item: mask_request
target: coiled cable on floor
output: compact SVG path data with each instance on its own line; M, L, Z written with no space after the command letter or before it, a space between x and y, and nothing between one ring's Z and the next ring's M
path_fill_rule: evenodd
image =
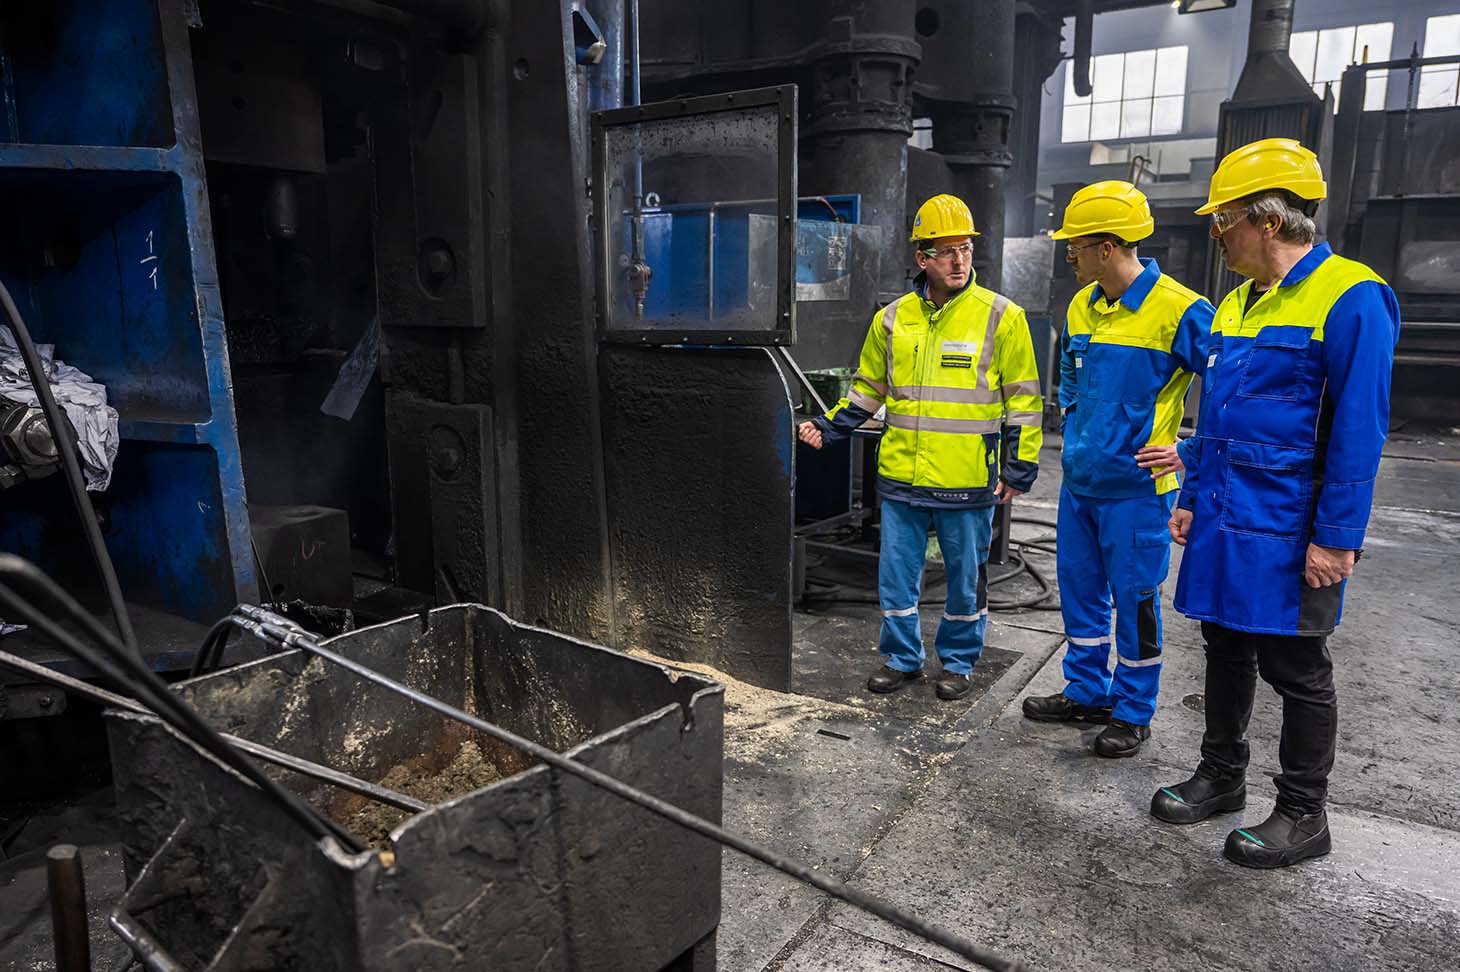
M996 574L991 571L987 582L989 590L988 608L1001 611L1026 610L1054 611L1059 609L1057 585L1051 584L1044 572L1031 563L1026 554L1031 552L1051 556L1056 554L1055 537L1040 536L1028 541L1011 540L1007 569ZM820 579L807 575L803 600L812 603L880 603L875 588ZM995 598L992 593L994 587L1020 577L1028 577L1036 586L1035 593L1013 598ZM1011 522L1057 529L1057 524L1053 520L1029 516L1012 516ZM946 603L946 595L920 597L919 604L938 605ZM942 577L928 581L929 592L944 584Z

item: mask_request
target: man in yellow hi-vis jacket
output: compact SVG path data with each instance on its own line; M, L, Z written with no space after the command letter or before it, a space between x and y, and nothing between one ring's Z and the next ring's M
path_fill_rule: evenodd
M968 206L950 194L930 198L916 213L912 235L919 272L913 290L875 314L848 395L826 414L801 424L798 436L814 448L849 433L886 405L885 430L880 444L878 490L882 502L879 595L883 616L879 648L886 664L869 678L868 690L887 694L920 677L925 661L917 608L929 525L936 529L946 568L948 593L935 645L943 670L935 688L939 699L959 699L971 692L970 674L982 651L987 617L987 565L994 506L1030 489L1035 479L1041 440L1042 401L1031 339L1023 309L974 281L971 237L977 235Z

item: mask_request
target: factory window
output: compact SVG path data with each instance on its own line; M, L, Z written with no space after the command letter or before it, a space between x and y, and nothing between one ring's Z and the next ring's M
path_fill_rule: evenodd
M1460 104L1460 65L1450 64L1422 68L1417 101L1418 108L1450 107ZM1460 55L1460 14L1429 17L1426 23L1423 54L1426 58Z
M1133 138L1179 134L1182 129L1186 81L1187 47L1180 46L1097 56L1090 60L1092 95L1082 98L1074 92L1072 65L1067 65L1061 136L1063 143L1122 138Z
M1325 84L1332 83L1337 108L1339 85L1344 69L1352 64L1389 60L1394 28L1392 21L1354 26L1296 32L1291 35L1290 54L1297 67L1319 96L1323 96ZM1388 72L1369 73L1364 101L1364 110L1382 110L1387 99Z
M909 145L920 149L931 150L933 145L932 132L932 119L927 117L913 118L913 131L908 140Z

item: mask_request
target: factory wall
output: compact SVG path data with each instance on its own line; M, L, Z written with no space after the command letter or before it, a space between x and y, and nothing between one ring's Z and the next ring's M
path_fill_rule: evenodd
M1184 45L1188 48L1186 101L1181 134L1159 138L1111 139L1098 142L1060 142L1066 75L1072 63L1067 59L1045 83L1042 107L1038 184L1046 194L1054 184L1127 177L1131 152L1162 156L1163 177L1170 183L1153 185L1153 198L1183 199L1202 191L1213 165L1219 105L1231 94L1245 59L1251 0L1239 0L1235 8L1183 16L1173 7L1163 6L1106 13L1094 19L1093 55ZM1460 13L1460 0L1408 0L1404 4L1378 5L1362 0L1299 1L1295 13L1295 32L1388 20L1395 24L1390 59L1407 56L1413 44L1423 44L1426 19L1431 16ZM1391 72L1385 106L1392 110L1404 107L1407 79L1405 72ZM1073 50L1074 23L1068 19L1064 29L1064 52L1067 58Z

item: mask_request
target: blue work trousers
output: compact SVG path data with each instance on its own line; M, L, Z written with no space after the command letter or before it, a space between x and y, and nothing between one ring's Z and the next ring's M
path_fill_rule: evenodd
M945 672L968 675L982 654L987 617L987 562L992 533L993 507L953 510L928 509L884 498L881 504L881 545L879 563L879 594L883 617L879 649L888 667L906 672L922 669L925 660L918 609L930 522L935 530L943 556L947 582L947 597L934 645Z
M1067 681L1066 696L1083 705L1113 707L1112 717L1135 725L1149 725L1155 710L1162 664L1160 588L1168 573L1170 558L1169 518L1176 493L1119 499L1080 496L1062 487L1058 513L1057 572L1064 625L1068 643L1063 668ZM1115 609L1116 664L1113 675L1110 667L1112 601Z

